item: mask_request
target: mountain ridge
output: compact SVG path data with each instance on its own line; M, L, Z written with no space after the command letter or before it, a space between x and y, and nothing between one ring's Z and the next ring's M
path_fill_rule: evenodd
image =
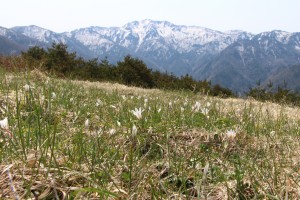
M276 74L280 74L282 70L286 70L291 66L300 63L300 33L290 33L285 31L277 30L255 34L244 31L236 30L231 30L223 32L198 26L190 26L178 25L165 21L155 21L147 19L146 20L130 22L121 27L105 27L93 26L74 30L69 32L57 33L34 25L28 26L19 26L8 29L0 27L0 34L5 40L5 45L9 46L6 40L13 42L23 48L10 54L18 54L20 51L35 45L45 48L49 47L53 42L62 42L68 45L70 51L76 51L78 55L87 59L96 58L102 59L107 57L110 62L115 63L121 60L125 56L129 54L144 60L149 67L155 70L166 71L173 73L178 76L188 74L192 75L195 79L206 79L210 80L214 83L218 83L236 91L244 91L251 87L258 81L270 81L270 77L277 77Z

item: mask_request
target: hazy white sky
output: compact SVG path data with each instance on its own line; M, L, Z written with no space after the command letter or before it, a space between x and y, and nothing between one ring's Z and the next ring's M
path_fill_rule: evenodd
M279 29L291 32L300 32L300 0L1 0L0 17L0 26L8 28L15 26L31 25L35 25L58 32L70 31L79 28L94 26L102 26L106 27L117 26L122 26L129 22L137 20L149 19L162 21L165 20L178 25L195 25L222 31L234 29L238 29L255 33Z

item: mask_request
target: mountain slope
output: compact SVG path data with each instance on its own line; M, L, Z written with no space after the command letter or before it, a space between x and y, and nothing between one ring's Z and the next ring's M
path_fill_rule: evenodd
M35 45L42 46L42 43L33 38L28 37L22 34L16 33L15 31L2 27L0 27L0 43L1 47L0 50L0 54L8 55L12 55L21 53L21 51L25 51L26 50L30 47Z
M70 35L67 33L56 33L52 31L33 25L29 26L22 26L14 27L9 30L11 30L20 35L23 35L27 37L32 38L36 40L41 44L38 45L47 48L45 47L50 47L53 43L57 43L62 42L69 46L69 51L74 52L76 52L81 56L88 59L96 57L95 56L92 51L91 51L83 44L77 41L72 38L68 37Z
M252 37L252 35L248 33L240 31L233 31L224 33L205 28L199 27L178 26L167 22L145 20L140 22L136 21L129 23L122 27L114 27L110 28L98 27L94 27L84 28L63 34L67 37L74 39L87 47L96 57L107 57L112 62L116 62L122 59L125 55L130 54L138 57L142 59L147 63L149 67L163 71L168 71L172 72L176 75L183 75L191 72L191 69L200 61L204 61L222 50L235 41Z
M0 55L15 55L19 54L27 49L26 46L21 45L12 41L7 39L6 37L0 36Z
M300 60L300 33L289 33L281 31L271 31L273 32L262 33L255 36L251 39L248 39L237 42L230 45L210 62L206 66L197 68L194 72L196 78L201 79L207 79L212 80L213 83L218 83L237 91L245 91L254 85L259 81L264 82L271 76L278 73L284 69L288 70L290 66L297 64Z
M265 84L269 84L267 83L272 82L276 89L276 86L286 87L285 86L291 90L295 91L300 92L300 79L299 81L300 73L300 64L297 64L283 69L276 74L269 77L268 78L265 82Z

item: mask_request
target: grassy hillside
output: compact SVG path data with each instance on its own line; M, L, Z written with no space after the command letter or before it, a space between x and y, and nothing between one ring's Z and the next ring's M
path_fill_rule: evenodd
M300 149L299 145L300 135L300 109L296 107L288 107L270 103L262 103L252 100L230 99L221 99L198 95L191 92L168 92L163 90L134 88L118 84L64 80L49 77L38 71L15 74L0 71L0 183L0 198L29 199L194 199L300 199Z

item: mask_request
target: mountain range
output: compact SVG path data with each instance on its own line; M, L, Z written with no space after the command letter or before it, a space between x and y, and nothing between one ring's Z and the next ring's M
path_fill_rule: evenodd
M87 59L97 58L101 59L106 58L113 64L121 60L128 54L141 59L152 69L172 73L179 76L188 74L198 80L206 79L238 92L243 92L254 86L259 82L266 86L270 81L275 85L286 84L289 89L300 91L300 77L294 75L300 73L300 32L292 33L279 30L255 34L244 31L234 30L223 32L197 26L191 26L175 25L169 22L163 21L142 20L131 22L121 27L90 27L78 29L70 32L58 33L34 25L9 28L0 27L0 55L17 55L33 46L39 46L45 48L50 47L53 42L62 42L66 44L71 52L76 51L77 55Z

